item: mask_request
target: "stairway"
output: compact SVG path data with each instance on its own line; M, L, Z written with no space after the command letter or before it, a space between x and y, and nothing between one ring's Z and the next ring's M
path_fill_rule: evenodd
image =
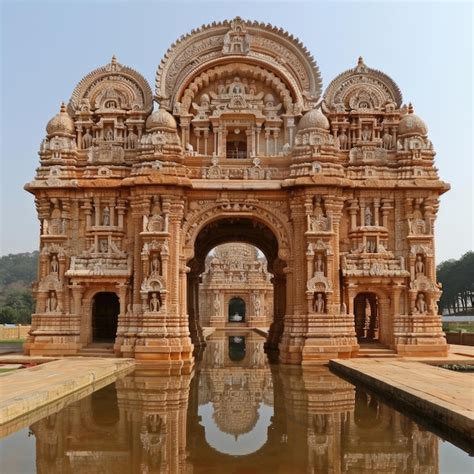
M360 349L356 357L362 358L360 357L367 358L394 358L398 357L395 351L390 349L383 345L379 343L360 343Z
M81 349L80 349L77 355L82 356L89 357L112 358L117 357L113 351L113 343L93 343Z

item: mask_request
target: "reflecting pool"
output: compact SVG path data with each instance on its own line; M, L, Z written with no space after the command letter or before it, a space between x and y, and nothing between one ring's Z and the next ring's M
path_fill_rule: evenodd
M208 337L205 351L191 373L182 370L139 367L131 374L6 437L0 441L1 457L0 471L4 474L39 472L43 474L70 473L267 473L464 473L473 472L473 463L468 454L389 406L365 389L355 386L330 372L327 367L303 368L269 364L263 348L264 339L252 330L217 331Z

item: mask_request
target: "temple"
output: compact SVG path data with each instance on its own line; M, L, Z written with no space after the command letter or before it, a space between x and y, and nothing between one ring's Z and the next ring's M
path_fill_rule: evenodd
M87 74L76 86L69 100L49 122L39 151L40 163L35 178L25 188L34 195L41 229L38 280L35 289L37 305L25 350L30 355L83 355L95 345L108 342L116 355L144 360L192 362L194 351L205 343L201 324L227 325L231 298L236 296L234 315L247 319L248 327L270 324L265 349L277 351L281 363L308 364L335 357L355 357L361 342L376 341L404 356L446 355L447 347L436 305L441 293L435 274L434 226L440 195L450 187L439 179L434 163L435 153L424 122L414 112L413 105L403 105L400 89L389 76L366 65L361 57L355 66L336 77L323 92L319 68L310 53L295 37L271 25L237 19L203 26L173 43L158 66L154 93L142 75L112 58L110 63ZM253 244L263 253L267 265L260 270L258 260L252 273L261 275L252 292L238 295L235 281L209 279L209 269L218 264L207 256L217 246L231 243Z
M259 258L257 249L249 244L225 244L218 246L213 254L208 256L206 260L206 269L202 276L202 282L199 288L199 321L202 326L219 328L226 327L240 327L267 328L271 325L273 312L273 286L271 282L272 275L267 271L265 258Z

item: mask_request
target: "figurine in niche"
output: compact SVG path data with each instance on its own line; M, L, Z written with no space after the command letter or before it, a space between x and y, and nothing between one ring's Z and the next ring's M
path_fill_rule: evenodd
M365 126L362 130L361 134L362 136L362 140L365 141L370 141L372 133L370 128L367 126Z
M315 204L314 209L313 216L310 216L310 220L309 225L311 232L326 231L329 229L329 218L325 217L324 212L322 206L322 199L319 195L315 199Z
M216 292L214 299L213 308L214 306L214 314L217 316L221 315L220 314L220 301L219 296Z
M138 135L134 132L134 128L132 128L128 135L127 142L128 148L131 149L135 149L137 148L138 140Z
M389 132L387 129L384 133L383 138L383 148L387 150L391 150L393 146L393 137Z
M55 198L51 200L53 207L51 214L51 218L46 224L45 233L52 235L58 235L63 233L63 223L61 217L61 211L59 205L59 200Z
M318 292L319 293L316 293L313 305L313 311L316 313L324 313L325 301L322 293Z
M159 297L157 293L155 292L154 291L151 295L150 300L150 311L153 312L158 312L160 309L161 305Z
M100 252L103 253L108 253L108 241L104 239L101 239L100 242Z
M340 314L345 315L347 314L347 307L345 303L343 301L341 304L340 310Z
M338 136L340 148L342 150L347 150L348 146L348 138L346 134L343 130L339 136Z
M415 275L424 274L425 270L425 268L423 259L422 255L417 255L415 265Z
M159 255L155 253L152 258L151 263L151 273L155 273L160 274L161 270L161 263Z
M372 310L371 305L369 299L366 299L366 301L364 313L365 317L364 318L364 330L367 331L370 329L370 324L372 316Z
M58 310L58 302L57 298L56 291L51 291L49 294L46 307L47 312L57 312Z
M254 308L255 316L260 316L261 308L261 302L260 297L258 294L254 294L254 299L253 304L254 302Z
M150 217L146 219L146 231L151 232L160 232L164 230L164 219L161 214L161 210L160 199L158 196L153 196L152 200L151 213Z
M418 294L415 305L416 312L420 314L425 314L427 310L427 305L425 299L425 295L422 293L418 293Z
M209 112L210 112L210 98L208 94L204 93L201 97L200 106L196 103L192 103L193 108L195 109L197 113L195 118L199 120L207 120Z
M110 224L110 208L107 206L105 206L103 210L102 223L103 226L109 226Z
M105 137L106 141L113 141L114 139L114 133L112 129L113 128L107 128L106 132L105 133Z
M92 145L92 136L89 131L89 129L86 129L86 131L82 138L82 147L83 149L87 149L91 147Z
M50 266L52 274L53 273L58 273L59 271L59 263L58 258L54 253L51 257L51 261Z
M277 112L281 109L282 105L281 103L276 106L274 104L274 100L275 102L274 96L271 94L266 94L264 100L264 106L263 111L265 116L270 119L278 117L277 116Z
M324 273L324 262L322 257L319 253L316 257L315 264L315 273Z
M367 206L365 209L365 225L367 226L371 226L372 224L372 220L373 216L370 207Z

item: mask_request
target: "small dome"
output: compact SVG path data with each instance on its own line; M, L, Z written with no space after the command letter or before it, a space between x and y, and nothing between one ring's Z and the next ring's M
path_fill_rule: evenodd
M413 113L413 107L410 102L408 109L408 114L402 117L399 123L398 132L399 136L413 135L417 135L426 136L428 132L427 126L422 119Z
M320 109L313 108L304 115L300 120L297 128L300 130L313 128L317 128L327 130L330 128L329 122L326 116L322 113Z
M152 130L158 128L167 128L177 130L177 124L175 119L169 112L164 109L160 108L160 109L156 110L147 118L146 123L146 130Z
M68 134L72 135L75 134L75 127L73 119L69 115L66 110L65 104L63 102L61 105L60 112L51 119L46 126L46 130L48 135L64 134Z

